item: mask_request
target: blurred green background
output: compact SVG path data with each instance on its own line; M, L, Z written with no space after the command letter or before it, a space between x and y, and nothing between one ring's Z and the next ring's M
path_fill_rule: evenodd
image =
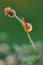
M23 17L25 18L26 22L30 22L33 26L33 29L31 33L30 31L31 38L32 38L34 42L39 41L43 41L43 0L0 0L0 32L5 32L8 36L9 39L7 41L10 43L14 43L23 44L27 43L28 45L29 41L27 35L24 30L23 28L17 19L8 17L9 16L5 16L4 9L5 8L9 6L17 12L17 14L20 18Z

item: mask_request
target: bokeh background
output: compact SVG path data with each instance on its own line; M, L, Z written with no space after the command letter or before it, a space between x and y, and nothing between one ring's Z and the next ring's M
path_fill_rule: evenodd
M8 17L9 16L5 16L4 9L5 8L9 6L17 12L17 14L20 18L24 17L26 22L30 22L33 26L33 29L31 33L30 31L30 34L34 42L36 42L38 40L43 42L43 0L0 0L0 42L3 42L1 41L5 42L5 41L11 44L13 43L24 44L26 43L27 45L29 42L27 35L24 30L23 28L17 19ZM7 40L3 40L5 38ZM2 38L3 38L3 39L2 39Z

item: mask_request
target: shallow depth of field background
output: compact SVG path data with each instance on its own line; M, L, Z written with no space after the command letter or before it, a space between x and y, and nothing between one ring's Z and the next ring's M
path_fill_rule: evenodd
M42 41L43 43L43 0L35 0L37 1L33 0L0 0L0 42L5 41L11 44L14 43L21 44L19 45L27 43L26 44L30 43L29 44L31 43L29 41L27 35L24 30L23 28L17 19L8 17L9 16L5 16L4 9L5 8L9 6L17 12L17 14L20 18L24 17L26 22L28 22L32 24L33 25L33 29L31 33L30 31L30 34L34 42L38 41ZM2 40L1 38L1 33L2 31L3 36L2 34L3 37L2 38L4 38L4 36L3 35L6 34L6 38L5 36L6 40Z
M43 0L0 0L0 65L3 65L3 62L6 63L4 65L6 64L6 65L11 65L11 64L7 64L9 62L10 62L10 59L12 63L13 58L15 63L13 63L12 65L16 65L14 64L19 65L43 65ZM29 40L27 35L22 26L17 19L8 17L7 15L5 16L4 8L7 8L5 7L10 7L14 10L15 10L17 15L22 19L22 17L26 20L24 21L31 23L33 27L33 30L29 33L36 47L36 49L33 48L31 42L30 44L30 40ZM7 57L9 59L8 62L7 61Z

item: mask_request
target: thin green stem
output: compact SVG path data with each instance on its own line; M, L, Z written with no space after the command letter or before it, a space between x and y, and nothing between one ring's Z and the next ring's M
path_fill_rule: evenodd
M32 44L32 45L35 50L35 46L33 40L31 38L30 34L27 32L26 32L31 44ZM20 22L24 29L24 25L22 23L20 18L16 15L15 14L15 18Z
M32 39L31 38L30 34L28 33L27 32L28 39L29 37L30 42L35 50L35 48L36 48Z

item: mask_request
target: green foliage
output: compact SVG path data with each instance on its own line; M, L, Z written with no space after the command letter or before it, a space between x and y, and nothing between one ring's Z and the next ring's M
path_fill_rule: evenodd
M30 56L28 60L29 61L29 65L33 65L38 62L38 61L40 57L40 55L36 56Z
M40 55L35 56L37 55L35 55L33 56L27 57L22 59L23 62L28 64L29 65L35 65L39 60L40 59Z

